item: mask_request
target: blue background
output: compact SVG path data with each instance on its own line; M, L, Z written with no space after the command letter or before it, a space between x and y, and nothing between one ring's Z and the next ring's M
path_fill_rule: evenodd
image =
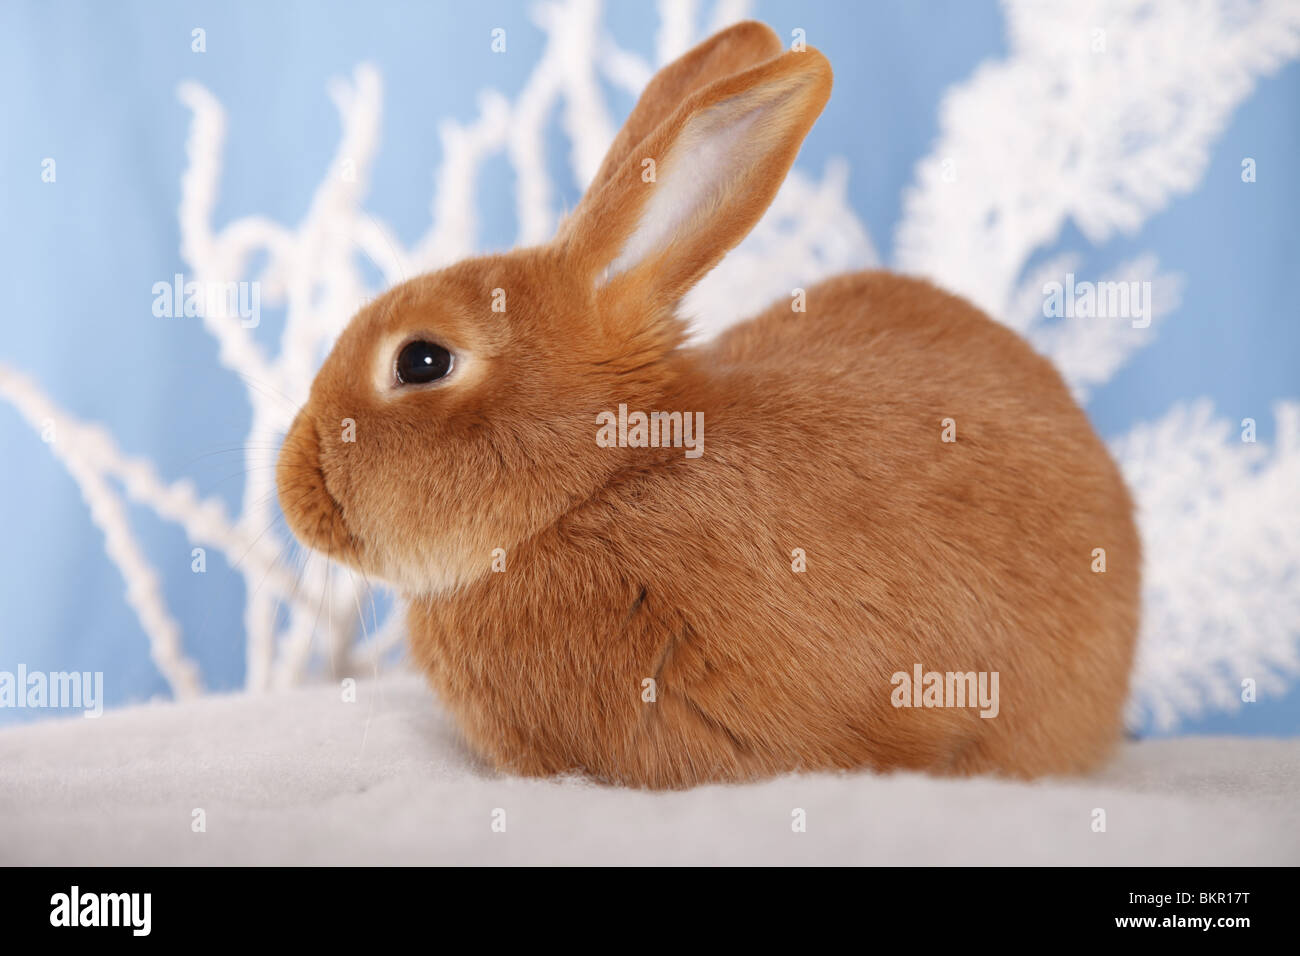
M229 124L216 226L254 211L286 224L300 221L337 145L338 120L325 85L366 60L378 66L385 83L383 129L367 207L409 243L426 230L433 172L441 160L436 127L445 116L471 122L479 89L517 93L541 52L543 37L519 3L6 3L0 10L0 80L5 106L0 148L0 258L7 281L0 359L25 371L72 415L105 423L128 453L150 456L167 479L189 476L237 512L243 472L237 455L208 453L242 444L250 415L241 381L218 366L215 345L197 320L155 318L151 285L183 271L176 218L189 115L175 94L181 80L197 79L225 106ZM1300 64L1271 75L1232 116L1197 192L1176 199L1137 234L1093 248L1070 226L1058 240L1059 249L1089 249L1083 266L1095 273L1150 248L1160 256L1162 269L1184 275L1183 306L1162 328L1158 346L1141 351L1090 399L1089 412L1107 439L1191 396L1208 395L1227 419L1257 418L1261 441L1271 441L1273 399L1300 394L1300 333L1292 291L1300 250L1297 246ZM935 139L939 96L982 62L1006 53L1002 14L993 2L757 3L754 13L784 35L801 26L836 68L836 94L801 153L800 166L817 174L832 155L848 158L852 203L888 264L904 188ZM0 402L0 527L0 670L103 670L109 706L167 692L148 656L146 640L72 479L10 405ZM207 575L190 573L190 545L179 530L134 507L131 516L209 688L234 689L243 680L243 583L212 551ZM1179 732L1300 733L1300 691L1184 725ZM508 247L515 233L509 169L501 160L489 165L479 187L486 245ZM658 18L641 4L614 4L607 17L619 42L649 58ZM508 54L489 52L490 30L508 30ZM1240 159L1257 159L1258 183L1240 183ZM57 183L40 181L44 157L57 159ZM582 184L561 180L562 202L574 204ZM207 52L190 51L194 27L206 29ZM279 329L273 315L257 331L269 343ZM628 96L609 94L618 117L632 105ZM36 712L8 710L0 720L31 719Z

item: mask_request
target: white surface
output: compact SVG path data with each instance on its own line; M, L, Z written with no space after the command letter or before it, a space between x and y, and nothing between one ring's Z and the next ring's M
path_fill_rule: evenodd
M0 864L309 863L887 863L1300 864L1300 740L1193 738L1126 745L1109 768L1089 779L1022 784L990 780L942 780L913 775L815 775L665 794L617 790L578 781L525 780L496 774L470 755L420 679L405 675L358 687L358 702L345 705L337 688L319 686L259 697L229 696L108 711L98 721L74 717L0 730ZM807 811L807 833L791 832L792 809ZM1091 832L1092 810L1106 809L1107 833ZM206 833L190 832L193 809L206 810ZM490 829L495 808L506 810L506 833Z

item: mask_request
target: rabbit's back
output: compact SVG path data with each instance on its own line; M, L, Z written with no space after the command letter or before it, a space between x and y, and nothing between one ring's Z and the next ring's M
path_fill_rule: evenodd
M749 540L771 555L758 582L751 568L733 575L751 593L736 598L735 627L765 634L765 613L788 629L765 668L788 655L820 690L788 705L803 712L854 715L821 756L882 764L1031 774L1086 769L1118 738L1138 624L1140 548L1129 495L1115 464L1054 368L1019 337L963 301L918 280L873 272L841 276L807 290L804 312L794 312L788 299L724 334L701 355L715 401L706 455L716 472L698 483L736 472L731 489L713 498L717 509L738 511L734 525L763 529ZM999 715L980 718L972 708L894 708L891 675L915 672L998 673Z

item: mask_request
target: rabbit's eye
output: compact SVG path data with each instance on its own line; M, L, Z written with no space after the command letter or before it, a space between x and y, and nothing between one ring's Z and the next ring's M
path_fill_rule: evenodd
M396 362L396 374L400 384L424 384L443 378L450 372L453 364L453 355L445 348L429 341L417 340L406 344L399 352Z

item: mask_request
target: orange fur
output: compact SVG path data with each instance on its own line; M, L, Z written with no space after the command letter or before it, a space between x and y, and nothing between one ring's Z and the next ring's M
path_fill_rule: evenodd
M925 282L877 272L837 277L808 290L806 314L782 301L706 346L686 348L675 304L761 217L830 92L830 69L817 51L780 54L777 38L758 24L740 24L686 55L652 83L581 205L552 245L464 262L397 287L364 309L338 339L282 449L278 478L283 509L303 541L399 586L407 596L413 653L472 744L499 765L529 775L581 770L605 781L673 788L795 770L859 767L1028 776L1085 770L1098 762L1118 736L1137 628L1140 550L1129 497L1116 468L1054 369L1013 333ZM680 448L598 447L595 415L624 403L631 409L703 412L704 455L687 459ZM998 671L1001 713L984 719L972 708L895 708L892 673ZM442 343L458 357L453 374L429 387L397 387L390 381L394 349L414 334ZM697 156L718 157L724 176L690 164ZM1093 548L1106 549L1107 572L1091 571ZM647 156L662 172L654 184L640 177ZM355 420L355 443L339 440L342 419ZM957 441L940 441L944 418L956 421ZM505 550L506 572L492 573L493 549ZM792 571L792 550L806 552L807 571ZM489 309L496 289L506 292L505 314ZM642 700L645 679L655 681L655 701Z

